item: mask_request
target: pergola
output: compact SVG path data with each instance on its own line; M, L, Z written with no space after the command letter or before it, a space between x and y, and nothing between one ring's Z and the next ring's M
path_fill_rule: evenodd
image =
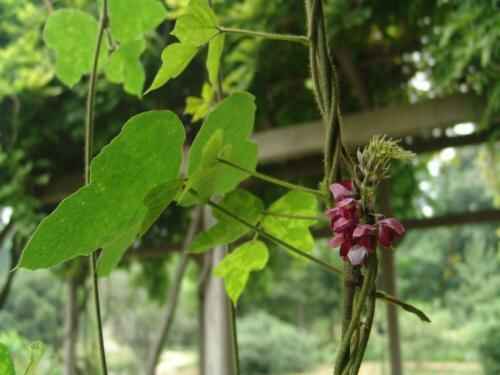
M382 134L403 140L404 146L418 154L435 151L449 147L457 147L480 144L489 140L490 136L498 127L496 122L486 130L477 130L472 134L457 136L448 136L444 130L459 123L478 122L486 105L482 98L471 95L455 95L443 98L428 100L417 103L364 111L360 113L345 115L344 139L348 146L361 146L367 143L373 135ZM323 129L321 122L317 121L258 132L253 136L259 147L259 168L263 167L273 174L287 177L308 176L320 176L322 172ZM210 337L210 345L203 345L202 358L211 360L201 360L206 374L214 373L231 375L227 361L233 361L228 354L232 345L230 336L231 324L229 304L221 281L208 276L203 286L204 292L203 312L200 318L204 332L203 337ZM500 210L488 210L450 214L445 216L406 220L404 223L408 229L414 230L442 226L459 225L500 221ZM43 203L54 204L78 188L82 183L81 173L73 173L51 183L39 195ZM387 304L387 318L392 375L402 374L400 347L400 339L397 307ZM390 294L397 295L394 259L393 252L383 252L382 261L382 288ZM160 257L171 251L180 249L180 244L169 244L158 248L146 248L136 249L128 255L144 257ZM388 215L391 210L387 185L381 189L382 205ZM315 233L317 237L329 236L328 230L320 230ZM216 250L213 262L223 255L224 249Z

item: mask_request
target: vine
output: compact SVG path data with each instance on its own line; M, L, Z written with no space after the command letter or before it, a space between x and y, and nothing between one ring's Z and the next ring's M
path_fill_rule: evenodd
M108 23L108 5L107 0L102 0L102 5L92 69L90 75L87 99L85 121L85 144L84 153L85 185L90 184L91 174L90 165L94 152L93 153L95 118L95 104L96 86L100 54L105 31ZM96 269L97 265L97 251L94 251L89 257L89 262L93 296L93 302L95 311L97 330L98 348L100 359L100 368L103 375L108 374L101 312L99 286L98 278Z
M192 0L177 21L171 34L179 40L165 47L160 68L146 94L163 86L170 80L179 76L202 49L208 47L206 63L208 82L203 85L204 101L191 104L189 111L204 121L189 149L187 172L181 175L185 130L177 115L170 111L149 111L134 116L125 123L120 134L93 159L94 106L97 80L101 60L105 75L111 82L122 83L126 91L141 96L144 84L144 71L138 60L145 47L145 34L158 26L165 18L165 9L157 0L148 0L137 4L132 0L103 0L99 23L91 15L75 9L55 10L49 17L44 33L46 44L56 52L58 77L72 87L83 75L90 74L85 123L85 186L64 200L39 226L23 251L19 266L31 269L47 268L80 256L89 256L97 321L101 369L107 375L107 369L99 301L98 276L108 276L134 241L143 235L172 202L187 207L209 205L218 223L189 241L191 253L204 253L219 245L225 245L244 239L213 271L222 278L234 308L252 273L266 268L270 256L266 241L344 278L344 296L342 333L335 360L334 375L358 374L372 329L377 299L396 305L426 321L431 320L419 309L376 289L378 269L377 243L389 248L405 231L395 218L384 218L375 211L375 191L380 181L387 177L391 159L407 160L413 156L385 137L376 137L354 157L344 145L342 139L342 121L337 73L330 55L322 0L306 0L307 36L270 33L221 26L210 4L207 0ZM223 94L224 83L220 67L226 36L232 34L300 44L307 48L315 97L325 127L324 178L319 189L304 187L257 172L257 146L250 138L254 125L256 109L253 96L245 92ZM329 221L332 231L331 247L338 247L345 266L342 270L313 255L314 241L309 227L319 221ZM249 176L290 190L267 208L259 197L237 186ZM139 20L128 20L123 13L125 1L132 7L140 7ZM156 349L148 366L151 373L160 352ZM317 212L319 204L326 205L326 214L322 216ZM73 64L68 53L82 57ZM188 257L184 252L180 276ZM103 53L102 45L107 43L108 53ZM237 357L236 328L234 339ZM160 348L165 338L164 334L159 343Z

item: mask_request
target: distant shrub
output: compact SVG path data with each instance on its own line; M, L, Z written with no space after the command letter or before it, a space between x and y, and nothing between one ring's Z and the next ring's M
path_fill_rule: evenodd
M240 364L242 373L248 375L280 374L307 370L313 367L318 357L317 343L311 336L292 325L282 321L264 312L258 312L247 316L238 321L238 339L240 351Z
M484 375L496 375L500 374L500 324L496 324L491 326L489 329L485 330L479 345L479 349L480 361L484 371Z

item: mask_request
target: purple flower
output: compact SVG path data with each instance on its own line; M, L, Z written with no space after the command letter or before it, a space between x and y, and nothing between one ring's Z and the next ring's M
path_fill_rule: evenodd
M354 242L358 245L362 246L367 249L367 251L371 252L375 250L376 244L376 237L375 239L376 228L374 225L368 224L358 224L354 230L353 235Z
M352 181L348 180L344 181L342 181L338 183L333 183L330 187L330 191L331 191L336 202L338 202L344 199L345 198L349 198L354 196L354 191Z
M394 241L404 235L405 231L404 227L397 219L393 218L386 218L378 221L379 237L379 242L382 246L387 247L391 247Z

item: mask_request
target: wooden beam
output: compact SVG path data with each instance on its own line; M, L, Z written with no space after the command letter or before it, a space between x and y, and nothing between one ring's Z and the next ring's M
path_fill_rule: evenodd
M385 134L391 137L400 138L410 136L417 136L436 128L445 128L463 122L475 122L479 120L484 106L483 100L476 96L470 95L455 95L444 98L429 100L418 103L395 106L344 116L344 140L347 145L362 145L367 143L373 135ZM306 124L294 125L277 129L272 129L255 134L254 138L259 146L259 163L266 163L301 158L308 155L321 153L324 141L323 137L324 131L320 122L312 122Z
M445 137L433 139L419 139L418 135L436 128L445 128L458 123L478 120L483 107L481 98L470 95L456 95L445 98L430 100L415 104L396 106L344 116L345 128L345 133L344 137L348 145L363 145L375 134L386 134L392 137L416 137L414 144L408 144L409 148L416 152L427 152L446 147L461 146L468 144L476 144L489 139L490 131L459 137ZM323 147L323 127L318 121L309 123L268 130L256 133L254 137L259 147L259 162L261 166L278 162L292 161L320 155ZM56 179L37 194L44 204L55 204L82 185L82 175L79 171Z
M417 230L444 227L463 225L486 224L484 223L500 222L500 209L487 209L479 211L456 213L427 218L410 219L402 220L402 223L407 230ZM317 238L331 237L331 230L327 227L316 229L313 234Z

